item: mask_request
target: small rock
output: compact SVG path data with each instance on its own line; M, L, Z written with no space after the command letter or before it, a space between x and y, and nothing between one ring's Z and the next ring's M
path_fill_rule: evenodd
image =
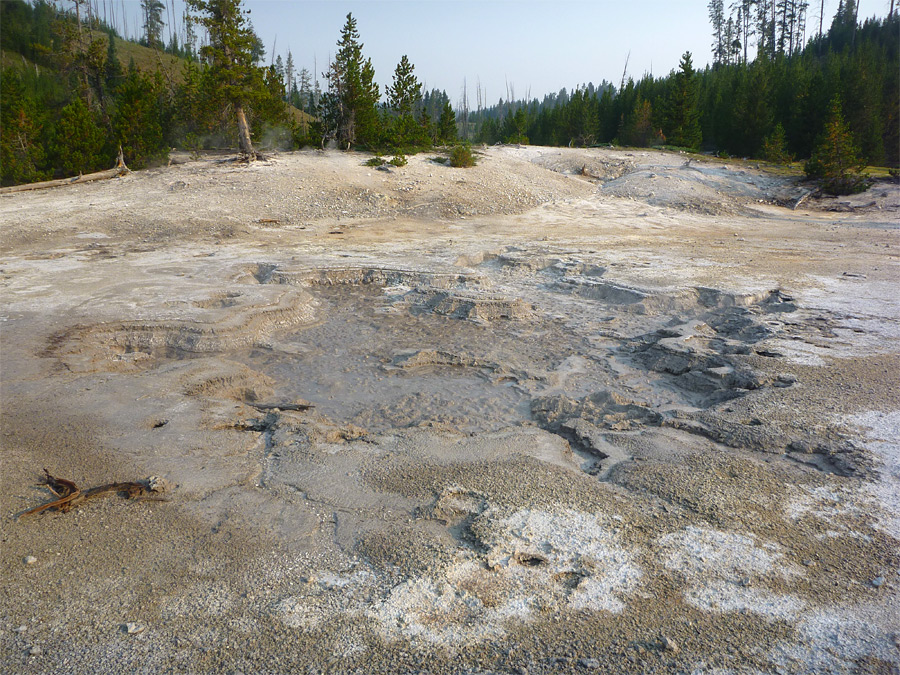
M815 566L816 562L811 559L804 559L802 562L803 565L808 567Z
M14 629L14 632L21 634L27 631L27 626L23 625L21 625Z
M877 588L882 586L885 582L885 577L883 576L879 576L877 577L870 582L872 586Z
M662 644L665 650L676 654L680 652L680 648L675 640L664 635L662 638Z
M40 645L34 645L29 648L28 654L31 656L35 656L42 655L43 651Z
M784 388L789 387L796 383L797 379L795 375L788 373L782 373L777 376L774 383L774 386Z
M600 663L598 659L592 658L583 658L578 661L580 666L586 669L595 670L600 668Z
M38 561L38 559L34 556L28 555L30 556L26 556L23 560L24 564L29 565L35 565Z
M138 634L144 631L146 627L140 624L133 622L126 622L122 627L124 632L128 634Z
M744 587L748 587L751 585L752 581L750 577L749 576L745 576L740 580L739 584Z

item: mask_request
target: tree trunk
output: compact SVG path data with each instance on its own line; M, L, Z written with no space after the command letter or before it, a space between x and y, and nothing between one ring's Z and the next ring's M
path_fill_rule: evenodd
M239 149L241 154L246 156L251 159L255 158L256 154L253 148L250 135L250 130L242 104L235 104L235 110L237 118L239 137Z

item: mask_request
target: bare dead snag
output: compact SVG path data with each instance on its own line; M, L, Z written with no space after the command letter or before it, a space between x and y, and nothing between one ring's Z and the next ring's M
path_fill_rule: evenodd
M44 468L45 475L44 482L40 485L44 485L58 498L52 501L25 511L21 516L37 514L50 509L65 513L88 500L110 495L122 493L127 499L152 498L153 494L161 492L164 488L163 482L153 477L144 482L121 482L102 485L83 491L72 481L55 477Z

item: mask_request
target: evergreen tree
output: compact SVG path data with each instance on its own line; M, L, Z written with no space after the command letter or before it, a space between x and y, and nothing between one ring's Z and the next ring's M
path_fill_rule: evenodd
M713 29L713 40L712 47L713 63L717 65L725 62L727 50L727 42L725 34L725 21L724 0L710 0L708 7L709 16Z
M294 100L294 94L296 89L295 82L295 67L291 51L289 49L285 62L284 69L286 92L286 98L289 103L298 107L296 102Z
M642 98L639 93L628 129L625 140L626 143L639 147L648 147L655 139L655 131L653 123L653 113L651 101Z
M671 144L692 149L698 149L702 139L702 133L700 123L700 116L698 90L695 72L692 65L692 58L690 52L686 52L681 59L679 70L674 76L671 90L668 100L667 117L668 131L667 136Z
M762 154L763 158L771 162L779 164L787 164L791 162L792 158L788 151L786 134L783 126L779 122L775 127L774 131L764 140Z
M437 135L440 142L447 144L455 142L457 138L457 132L456 117L449 100L447 100L442 108L438 124L438 130Z
M92 113L81 98L76 97L71 103L62 109L54 126L52 147L55 158L55 164L65 177L95 171L108 165L109 157L104 152L104 134Z
M40 123L33 98L28 94L19 76L5 72L0 82L0 98L3 102L0 112L0 127L3 131L0 135L0 177L3 185L32 182L46 178L47 174L42 168L45 161L45 155L40 136Z
M422 99L422 87L414 72L414 67L409 61L407 56L403 55L395 71L392 84L388 89L388 104L393 114L392 127L392 143L400 148L418 144L422 139L422 126L415 120L414 111Z
M816 150L805 166L805 171L809 177L822 179L823 189L832 194L850 194L864 190L868 184L868 178L861 173L866 166L855 145L849 128L844 120L840 98L836 96L832 101L828 119Z
M107 54L104 72L104 80L105 88L109 91L113 91L120 83L124 75L121 63L118 57L116 45L116 39L114 34L110 29L108 36Z
M135 169L147 166L151 161L165 159L168 154L168 145L165 141L164 129L169 127L167 116L168 112L162 79L159 72L152 78L133 68L116 92L116 111L113 122L116 139L121 146L128 165Z
M311 74L306 68L302 68L299 74L299 82L298 95L299 99L297 107L311 114L315 110L316 104L313 98L311 79Z
M247 112L253 105L260 105L269 95L264 83L262 71L255 65L260 42L247 21L240 0L187 0L189 7L200 15L198 20L208 31L210 43L201 48L201 54L208 64L207 79L209 85L208 94L212 102L220 106L229 105L233 108L237 124L240 151L247 159L257 156L252 144Z
M327 73L329 99L325 103L323 110L325 114L326 135L335 138L342 146L348 149L357 142L366 145L377 142L380 130L376 107L379 97L379 87L374 82L374 69L370 59L364 59L356 21L349 13L338 43L338 51Z
M157 48L162 46L161 34L164 23L162 17L162 13L166 6L159 0L140 0L141 8L144 22L143 26L144 30L143 40L147 46Z

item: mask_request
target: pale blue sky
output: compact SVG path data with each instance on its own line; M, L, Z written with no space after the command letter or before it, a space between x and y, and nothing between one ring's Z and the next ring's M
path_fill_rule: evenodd
M681 53L692 51L696 68L701 68L710 61L710 31L706 0L675 2L671 0L485 0L375 0L348 2L333 0L244 0L255 28L265 44L269 60L274 43L276 53L284 55L290 47L298 69L305 66L311 71L316 57L320 80L349 11L357 18L365 55L372 58L381 88L390 82L394 68L405 53L429 88L446 89L455 105L466 77L471 107L475 105L475 84L479 79L489 105L506 96L506 82L514 85L516 97L541 97L546 93L606 79L618 84L630 50L628 73L636 79L648 71L660 76L677 67ZM886 15L890 0L860 0L860 16ZM123 2L131 18L129 32L134 34L139 5L138 0L105 0L121 8ZM808 35L817 31L820 0L810 0ZM825 0L824 12L826 30L838 5L838 0ZM183 0L163 0L175 3L180 27Z

